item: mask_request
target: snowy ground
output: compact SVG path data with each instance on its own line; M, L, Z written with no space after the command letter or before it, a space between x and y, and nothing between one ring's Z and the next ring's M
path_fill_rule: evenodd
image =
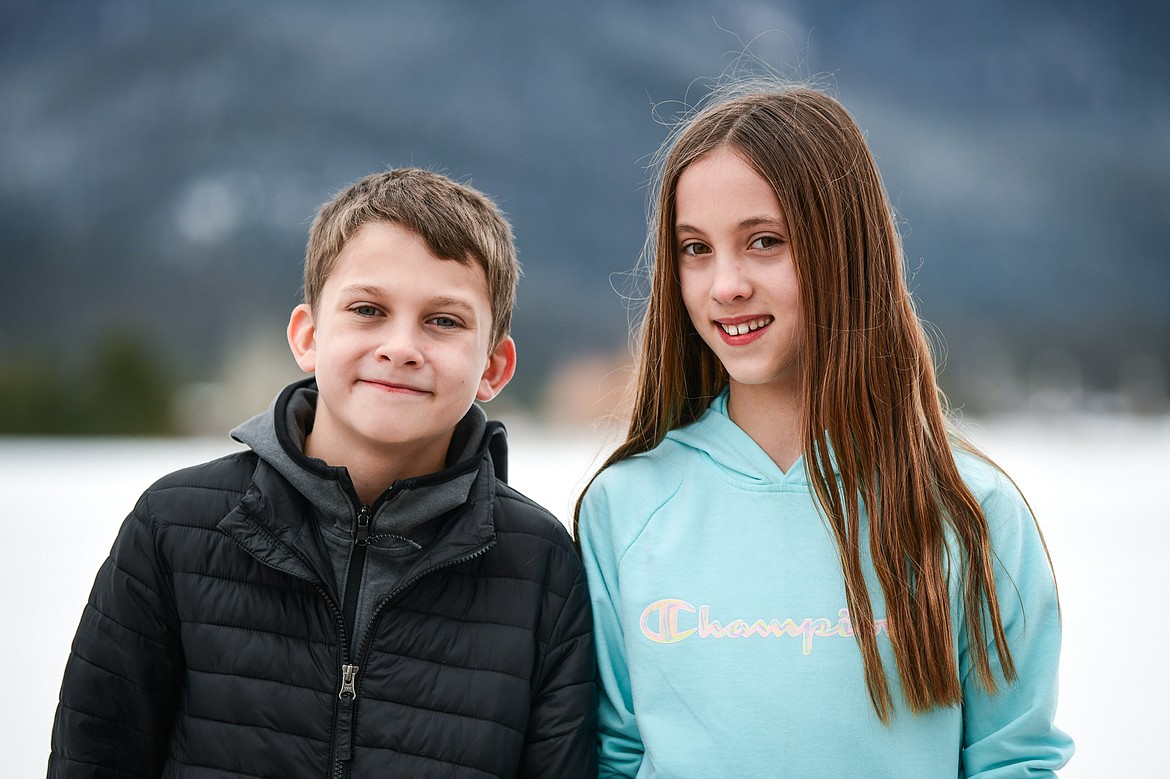
M1163 705L1170 697L1170 671L1163 656L1170 633L1159 605L1170 589L1170 419L1077 418L989 423L972 431L974 438L1015 478L1041 519L1060 582L1065 627L1059 724L1077 740L1077 754L1062 776L1068 779L1160 775L1166 762L1161 756ZM6 777L43 777L58 687L72 636L96 570L107 553L120 522L142 489L164 472L230 451L232 442L197 440L161 441L0 439L0 622L5 628L0 650L0 749L0 774ZM554 435L537 427L512 425L512 483L566 520L571 502L596 464L602 445L598 437Z

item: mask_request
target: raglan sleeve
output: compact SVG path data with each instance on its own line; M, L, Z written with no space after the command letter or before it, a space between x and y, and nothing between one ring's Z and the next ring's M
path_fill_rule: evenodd
M994 487L981 500L990 531L997 598L1016 677L1012 682L1005 681L999 657L989 636L987 652L998 688L992 695L983 686L965 640L965 631L960 631L959 662L964 686L962 764L969 779L1008 779L1053 776L1072 757L1073 741L1054 724L1057 703L1059 658L1061 643L1061 617L1055 582L1047 551L1032 513L1016 488L1000 473Z
M614 535L613 503L604 482L596 479L583 498L579 519L579 536L592 606L597 653L599 689L598 732L598 756L601 777L635 777L642 762L644 747L634 715L631 680L627 662L625 638L620 619L621 596L618 570L623 544Z
M143 497L123 524L109 556L99 570L73 642L64 673L52 734L48 778L118 776L157 777L161 772L182 676L183 663L173 598L168 575L158 553L154 526L149 516L147 495Z

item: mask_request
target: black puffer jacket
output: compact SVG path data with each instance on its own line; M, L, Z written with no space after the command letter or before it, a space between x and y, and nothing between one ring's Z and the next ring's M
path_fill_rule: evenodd
M595 670L588 596L582 569L567 533L552 516L496 478L504 456L502 430L488 425L467 504L436 519L435 542L409 552L398 587L378 603L369 631L349 638L344 611L307 501L272 467L250 450L172 474L153 485L138 502L97 577L67 664L53 736L49 777L265 777L279 779L336 777L595 777Z

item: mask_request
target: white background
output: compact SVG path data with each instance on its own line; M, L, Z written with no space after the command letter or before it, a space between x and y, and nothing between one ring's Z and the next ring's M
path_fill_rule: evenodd
M1068 779L1152 775L1163 764L1164 703L1170 699L1170 675L1165 658L1167 642L1166 600L1170 589L1170 419L1074 418L995 421L968 431L1016 480L1038 515L1056 567L1065 619L1058 724L1075 738L1078 752L1062 775ZM63 667L92 579L138 494L161 474L232 450L231 441L153 440L0 439L0 624L4 625L0 651L0 774L6 777L44 777L52 721ZM558 433L518 423L511 425L511 483L567 520L572 502L597 464L605 443L600 435Z

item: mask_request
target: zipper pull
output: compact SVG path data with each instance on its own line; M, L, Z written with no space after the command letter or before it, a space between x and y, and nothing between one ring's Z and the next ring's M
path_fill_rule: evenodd
M349 772L345 763L352 759L354 719L356 704L356 675L359 669L356 665L342 664L343 676L335 720L334 737L334 752L336 776L348 776Z
M351 699L356 698L355 680L359 667L355 665L345 664L342 666L343 676L342 685L339 694L339 698L344 699L348 698Z
M371 516L368 507L363 505L356 519L355 545L360 546L366 545L369 533Z

